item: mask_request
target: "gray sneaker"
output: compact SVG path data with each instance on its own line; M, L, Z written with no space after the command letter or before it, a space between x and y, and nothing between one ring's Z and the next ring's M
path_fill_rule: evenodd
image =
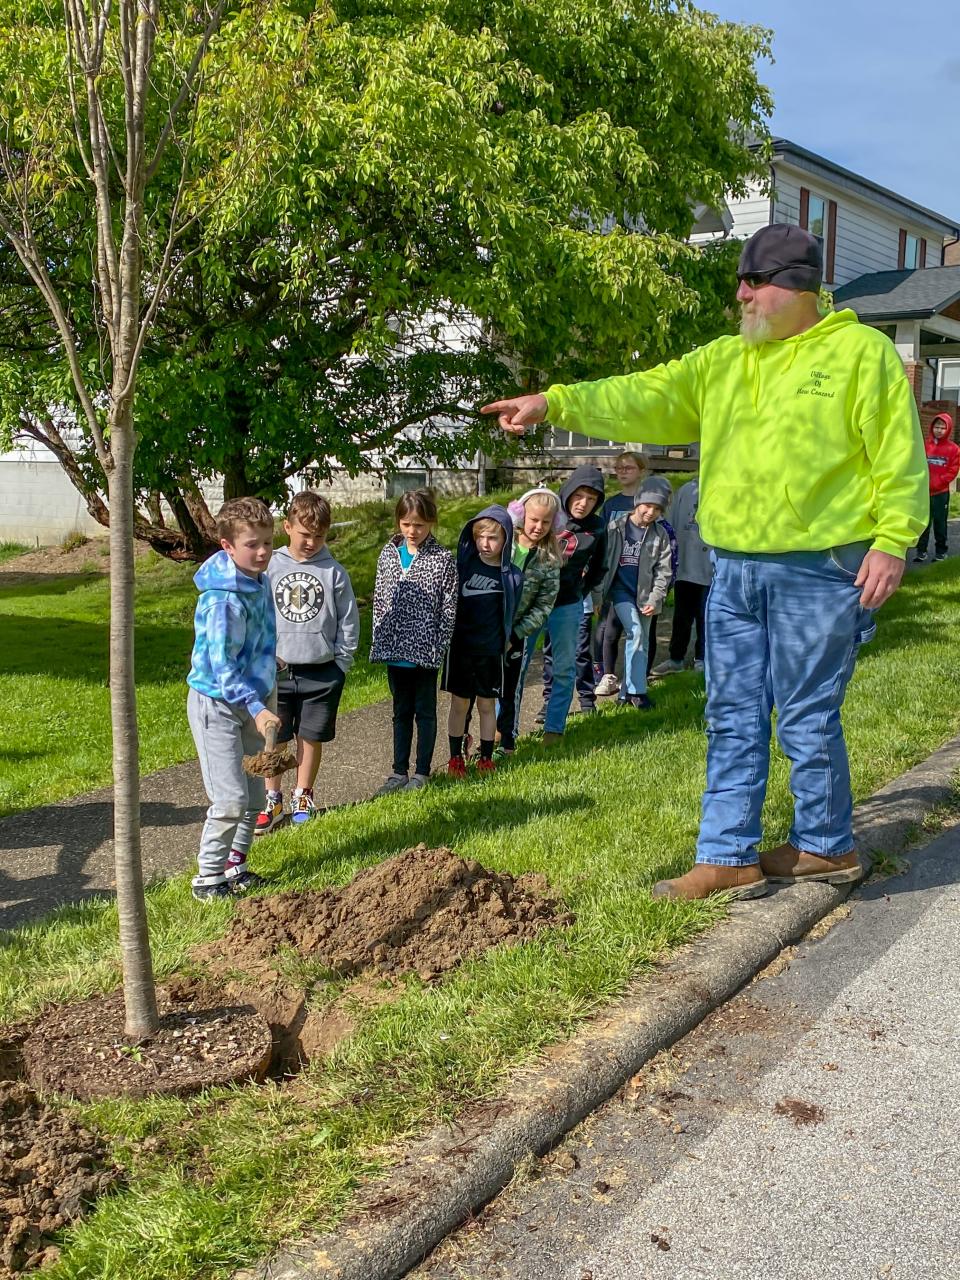
M672 659L666 659L652 669L651 675L658 677L663 677L683 670L683 663Z
M693 662L693 668L694 672L703 673L705 670L705 665L704 660L698 659Z
M412 791L420 789L427 785L429 781L429 775L425 775L416 773L409 778L403 789Z
M374 798L390 794L405 788L408 784L408 775L404 774L391 774L374 794Z

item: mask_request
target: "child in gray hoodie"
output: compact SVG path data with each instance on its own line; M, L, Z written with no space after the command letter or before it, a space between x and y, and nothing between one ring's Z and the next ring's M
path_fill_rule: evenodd
M337 713L346 674L353 662L359 638L359 615L350 577L325 546L332 515L327 500L313 491L304 491L293 497L284 526L290 544L274 552L267 571L276 614L278 682L278 711L282 724L279 741L297 740L297 778L292 800L292 823L305 824L316 812L313 790L322 755L322 744L334 739ZM280 776L268 780L265 807L257 819L256 835L266 834L285 820Z

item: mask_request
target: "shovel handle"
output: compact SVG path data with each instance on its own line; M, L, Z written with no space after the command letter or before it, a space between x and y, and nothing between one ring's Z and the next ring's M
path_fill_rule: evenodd
M277 722L272 722L267 725L264 735L265 750L269 752L275 750L277 743L277 739L280 726Z

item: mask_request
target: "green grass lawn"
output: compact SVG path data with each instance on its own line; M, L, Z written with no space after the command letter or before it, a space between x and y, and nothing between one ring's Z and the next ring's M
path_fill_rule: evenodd
M691 854L704 775L703 691L696 677L687 673L661 685L653 714L614 709L571 725L562 748L551 752L527 742L511 763L489 779L440 780L425 790L329 813L301 831L281 833L260 845L257 864L283 888L345 882L357 869L421 841L446 844L497 869L543 871L577 915L577 925L525 946L489 953L430 989L409 979L396 1003L358 1012L358 1032L329 1059L312 1065L293 1085L238 1088L187 1101L118 1102L76 1107L77 1113L109 1134L130 1178L128 1189L102 1202L89 1219L67 1233L63 1258L48 1274L54 1280L195 1280L226 1275L292 1233L335 1223L359 1178L389 1163L397 1144L470 1099L493 1093L511 1071L572 1030L658 956L716 920L720 904L656 902L648 894L653 880L684 868ZM960 561L949 561L914 575L882 613L880 635L862 654L845 712L856 796L863 798L959 731L960 686L953 676L953 648L960 621ZM75 998L113 986L119 974L113 904L95 901L9 936L0 952L0 1018L22 1017L51 1000ZM193 943L222 934L230 905L203 907L191 900L186 876L149 891L150 924L159 974L181 965ZM772 844L786 836L790 815L786 761L775 755L767 811L767 837ZM323 1006L340 988L319 982L312 999Z
M92 571L62 576L38 576L30 582L7 586L0 580L0 815L60 799L109 783L111 771L108 671L109 588L105 576ZM142 773L188 760L195 752L186 717L186 680L193 637L192 619L197 593L191 579L196 566L173 564L150 553L138 560L136 591L138 695ZM341 709L347 711L387 696L384 667L369 665L370 611L377 557L392 528L393 503L369 503L334 514L353 523L331 531L330 548L351 574L361 608L361 639L356 660L345 687ZM442 501L439 538L453 548L463 523L490 499L468 498Z

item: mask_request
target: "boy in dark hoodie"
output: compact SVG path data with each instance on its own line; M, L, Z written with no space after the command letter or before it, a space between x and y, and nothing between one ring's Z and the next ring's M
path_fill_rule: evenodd
M283 725L278 739L281 743L296 738L297 774L290 814L294 825L306 824L316 813L313 790L322 755L322 744L334 740L337 714L347 672L352 665L359 638L359 616L350 577L325 545L331 522L330 504L322 495L306 490L294 496L284 526L290 544L274 552L267 571L276 611L278 683L278 713ZM257 818L256 835L266 834L285 820L280 776L268 779L265 807Z
M949 511L950 487L960 470L960 448L952 441L953 419L948 413L938 413L931 423L929 435L926 442L926 453L929 470L930 502L930 519L918 541L915 562L926 562L931 527L933 528L935 541L935 561L946 558L948 550L947 524Z
M604 521L599 512L604 496L604 478L598 467L586 465L575 469L560 490L561 509L564 514L564 524L557 534L563 556L557 600L546 625L543 723L545 744L554 745L562 736L573 697L577 672L577 654L583 638L584 602L602 578L606 537ZM524 660L524 674L536 648L539 633L529 638ZM585 649L589 663L589 646Z
M512 564L513 523L505 508L493 504L464 526L458 543L457 566L459 582L456 621L441 680L441 688L451 695L448 729L450 745L448 775L465 776L464 737L466 720L472 700L476 700L480 723L480 753L477 769L484 772L492 771L496 728L496 701L503 688L503 665L523 574Z

